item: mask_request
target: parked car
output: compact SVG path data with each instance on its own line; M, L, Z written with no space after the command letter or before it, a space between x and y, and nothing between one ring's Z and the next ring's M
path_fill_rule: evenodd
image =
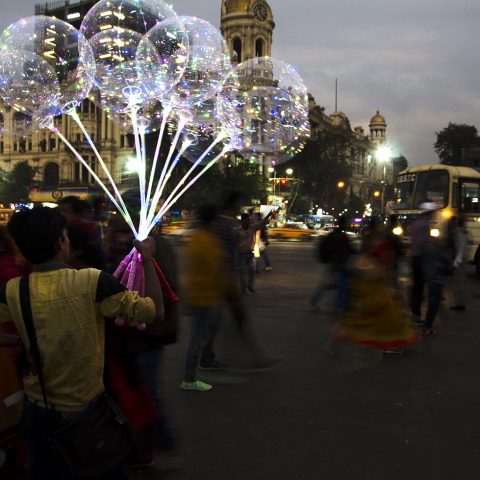
M270 239L279 239L302 240L311 240L315 236L315 232L307 227L307 225L302 222L289 222L281 226L269 228L268 232Z

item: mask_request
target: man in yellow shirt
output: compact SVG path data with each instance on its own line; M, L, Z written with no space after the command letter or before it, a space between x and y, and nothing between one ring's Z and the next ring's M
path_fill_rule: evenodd
M69 241L64 217L55 209L40 208L16 213L9 222L8 229L21 252L35 267L29 278L31 307L42 364L47 401L54 411L48 413L42 397L40 385L34 368L24 379L25 400L22 415L22 430L26 442L33 479L63 479L65 467L50 448L49 439L50 432L62 426L70 418L82 410L103 392L104 342L105 318L122 317L131 325L163 320L164 311L162 291L152 263L155 246L153 239L149 238L141 242L135 241L135 246L142 256L145 273L146 298L139 297L138 292L129 291L113 276L96 269L74 270L64 263L69 254ZM19 296L20 278L15 278L0 288L0 323L14 322L24 345L29 349L28 335L24 324ZM118 470L106 478L125 478ZM0 337L0 344L8 344L8 339Z
M185 297L190 309L192 320L192 330L186 359L184 380L180 386L182 390L199 391L209 391L212 386L197 379L197 365L201 349L206 341L210 324L220 301L224 297L227 281L227 277L224 265L225 253L224 248L214 233L214 228L217 217L217 212L215 206L205 206L198 211L197 219L199 224L192 235L185 254L187 269L187 274L185 280Z

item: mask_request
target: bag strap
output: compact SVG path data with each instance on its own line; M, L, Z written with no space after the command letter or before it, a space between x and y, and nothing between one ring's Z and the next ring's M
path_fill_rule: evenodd
M36 336L35 327L33 321L30 296L29 276L25 276L20 279L19 296L22 314L30 344L29 352L34 362L37 372L38 380L41 388L43 400L47 411L49 410L45 389L42 364L41 358Z

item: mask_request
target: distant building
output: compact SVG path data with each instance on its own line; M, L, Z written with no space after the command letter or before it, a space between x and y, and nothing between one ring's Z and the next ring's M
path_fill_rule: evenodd
M460 165L463 166L476 167L480 167L480 139L478 139L470 145L462 147L461 161Z
M31 135L14 138L0 136L0 167L7 172L11 171L17 163L27 161L36 170L35 183L39 186L55 189L60 186L89 186L96 187L96 182L86 168L76 160L68 147L54 134L44 129ZM120 184L126 179L126 165L133 152L133 144L131 136L116 123L112 122L92 101L87 99L80 106L79 115L100 154L110 171L116 183ZM90 165L93 170L103 181L107 179L84 135L74 121L67 114L55 118L55 124L76 149ZM36 5L34 14L52 16L67 21L78 29L85 14L97 1L91 0L74 3L59 1ZM0 123L6 124L11 131L15 121L20 125L21 114L10 107L0 100Z

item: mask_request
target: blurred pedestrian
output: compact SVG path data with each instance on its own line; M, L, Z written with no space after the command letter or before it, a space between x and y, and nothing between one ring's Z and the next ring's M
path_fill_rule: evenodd
M254 252L256 241L256 234L267 224L272 213L272 211L264 218L257 222L252 220L250 214L246 213L241 214L240 226L237 233L238 249L238 270L241 292L246 295L247 288L250 293L255 293L254 285L255 273L255 259Z
M257 212L254 219L254 223L260 225L260 229L256 233L256 248L258 248L258 259L256 255L256 272L259 273L259 264L261 258L264 265L262 270L269 271L273 270L268 252L269 241L268 228L267 224L263 224L261 213Z
M335 307L337 311L341 310L345 304L347 292L348 274L348 267L351 256L355 252L345 231L347 223L346 217L341 216L338 220L338 224L336 228L325 236L320 239L317 246L317 258L321 263L325 264L326 268L322 273L322 279L312 293L308 302L309 306L312 310L316 310L318 302L327 290L333 290L337 292L335 303Z
M448 275L452 274L452 265L447 253L447 246L442 239L431 237L426 248L424 263L425 280L428 287L428 304L425 319L422 326L422 336L437 336L437 330L433 328L433 324L437 315L441 303L443 290L448 280Z
M109 329L109 337L119 345L116 351L111 353L115 361L119 363L127 381L133 386L143 388L151 400L155 413L141 431L137 432L135 445L129 460L130 466L152 466L156 469L168 468L174 464L179 465L183 462L179 457L180 446L177 434L165 394L165 376L164 367L165 347L177 342L179 319L179 304L164 296L164 322L151 324L145 330L129 329ZM111 218L106 234L107 256L110 271L114 271L118 265L131 250L133 245L134 235L127 223L117 215ZM150 234L156 245L154 258L175 294L179 292L179 280L177 256L169 238L162 233L160 224ZM136 202L138 198L133 190L123 198L127 201ZM138 216L134 214L131 219L138 225ZM134 205L128 209L134 213Z
M430 230L432 222L432 218L433 214L438 207L434 202L427 201L418 206L422 211L412 225L411 230L412 280L410 305L414 323L421 325L423 323L421 309L425 282L424 261L430 240Z
M27 443L29 459L33 479L70 479L67 466L55 452L50 440L52 435L88 407L94 408L96 398L103 394L104 338L105 318L123 317L132 325L162 321L164 312L162 290L151 261L154 250L154 241L150 238L135 244L142 255L145 272L146 298L140 298L137 292L128 291L119 281L107 273L94 269L74 270L64 263L69 256L69 242L66 219L56 209L37 208L19 212L13 215L8 225L8 230L21 252L34 266L34 271L28 278L29 284L31 308L42 365L43 379L48 404L45 404L37 373L34 368L24 379L25 399L21 422L24 436ZM22 313L20 297L20 277L10 281L0 291L0 323L14 321L23 343L28 347L29 341ZM127 478L122 468L116 466L110 473L103 476L102 480Z
M253 358L253 368L266 368L272 366L272 362L265 357L258 345L253 335L238 280L237 267L238 237L238 218L245 197L240 191L231 191L226 194L222 208L214 225L214 232L223 246L225 254L223 267L225 274L225 281L224 296L217 314L213 316L209 329L207 340L202 350L200 359L199 368L207 370L221 370L227 368L227 365L217 360L214 350L214 346L220 325L224 308L222 307L227 306L246 345Z
M189 306L193 323L185 367L184 379L180 386L182 390L209 391L213 386L197 379L197 366L201 350L206 340L210 323L220 301L224 296L224 291L226 283L226 278L224 266L224 248L214 233L214 229L217 213L216 207L206 206L199 210L197 217L198 226L194 231L187 246L186 257L186 267L185 292L186 300Z
M390 276L391 260L393 254L391 245L384 238L373 231L370 235L369 240L362 250L361 254L352 262L352 277L349 284L348 298L344 315L336 335L337 339L352 342L361 346L388 352L402 352L401 347L417 341L418 335L410 326L408 319L405 315L389 281Z
M5 228L0 226L0 285L15 277L25 275L30 273L32 268L28 261L21 254L16 247L13 241Z
M468 232L465 226L465 220L462 214L455 218L453 218L454 225L453 230L453 279L454 305L450 307L451 310L460 311L466 311L464 292L465 278L466 251L469 240Z

